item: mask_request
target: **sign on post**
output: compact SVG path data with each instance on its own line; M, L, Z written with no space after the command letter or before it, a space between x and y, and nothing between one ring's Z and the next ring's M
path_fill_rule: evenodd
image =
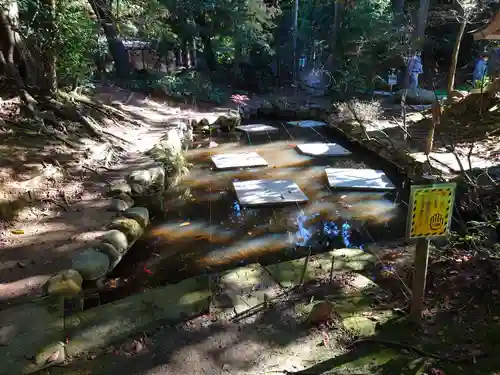
M411 186L409 210L407 224L407 237L410 239L417 239L415 251L414 270L410 317L415 322L420 322L425 291L429 251L429 238L447 236L450 227L456 187L456 183L446 183L448 184L422 185Z
M409 211L408 214L407 237L411 239L422 238L428 238L446 236L450 227L454 201L456 184L454 183L447 183L428 186L422 185L411 186Z

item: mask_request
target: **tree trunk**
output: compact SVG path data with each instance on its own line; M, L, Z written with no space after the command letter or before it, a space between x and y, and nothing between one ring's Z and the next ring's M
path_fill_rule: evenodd
M176 69L183 66L183 55L181 46L180 46L175 49Z
M1 50L0 57L0 62L2 63L6 76L12 78L18 90L24 88L25 84L18 68L25 64L22 61L18 62L15 58L17 45L16 40L15 31L13 31L11 24L11 20L9 16L11 12L17 12L17 3L11 2L12 3L0 6L0 46ZM5 12L7 8L9 13Z
M460 48L461 42L466 28L467 22L465 18L460 21L460 28L458 33L456 39L454 47L452 54L452 59L449 72L449 76L447 89L448 95L454 90L456 70Z
M404 12L405 0L393 0L392 4L393 6L394 15L395 15L394 19L397 24L400 25L403 23L403 18Z
M56 68L57 58L56 46L55 45L57 36L56 29L56 0L44 0L45 14L45 19L43 23L45 35L48 42L45 46L43 54L44 58L44 73L46 84L46 89L50 94L54 94L57 90L57 72Z
M174 52L171 48L167 53L166 61L167 65L167 72L170 74L175 73L176 69L176 57Z
M118 77L123 78L129 75L131 71L131 66L128 53L124 45L122 40L119 36L116 25L113 21L113 17L109 8L104 0L88 0L94 12L100 20L102 27L107 39L110 52L113 58L116 71Z
M216 68L216 61L214 52L211 39L209 35L203 35L205 36L201 36L201 38L203 45L203 52L206 63L207 68L211 71L214 71Z
M240 67L242 60L242 47L241 43L237 42L235 42L235 49L233 65L233 76L235 81L239 83L242 78L241 65Z
M183 54L183 63L185 68L188 69L191 67L190 52L190 46L187 38L183 42L182 46L183 46L182 50Z
M429 0L420 0L419 5L418 17L416 34L417 42L418 46L423 46L425 39L425 31L426 29L429 10Z
M195 70L196 69L198 68L197 55L197 47L196 38L193 38L192 41L191 58L192 66Z
M332 36L330 40L330 55L327 61L327 69L333 73L335 71L337 58L336 49L340 27L341 25L344 8L343 2L336 0L334 4L334 10L332 30Z

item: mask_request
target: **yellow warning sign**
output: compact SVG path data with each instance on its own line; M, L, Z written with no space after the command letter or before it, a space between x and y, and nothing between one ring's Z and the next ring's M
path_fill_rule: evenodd
M447 235L450 226L455 195L456 184L451 183L426 186L423 185L411 187L408 223L408 238L416 238L437 237Z

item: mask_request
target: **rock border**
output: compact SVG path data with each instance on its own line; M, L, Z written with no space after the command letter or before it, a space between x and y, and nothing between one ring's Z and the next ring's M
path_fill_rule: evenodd
M151 165L143 169L131 171L123 177L115 180L108 184L107 195L110 199L109 210L118 213L107 226L107 230L100 238L96 245L84 248L73 256L71 269L61 271L51 276L45 285L44 289L49 296L58 296L70 299L79 298L81 308L83 299L83 281L93 282L99 287L109 273L113 271L135 243L143 234L150 221L150 213L164 212L164 194L166 189L176 183L178 177L187 171L187 167L184 157L184 152L192 145L192 120L186 119L175 119L165 125L166 131L164 135L156 145L149 151L144 154L151 159Z

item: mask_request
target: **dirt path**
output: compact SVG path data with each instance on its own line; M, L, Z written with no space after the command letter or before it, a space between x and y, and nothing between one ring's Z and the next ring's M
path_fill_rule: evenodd
M109 143L99 143L89 139L80 139L78 149L73 149L61 143L52 142L38 134L6 134L0 148L0 216L8 219L12 215L14 220L0 221L0 309L19 297L37 295L49 275L70 266L71 255L78 249L90 245L104 230L104 226L115 213L107 211L109 202L104 196L106 181L123 176L125 170L133 170L146 161L140 154L152 147L164 133L167 121L171 118L213 116L213 113L182 109L135 94L131 97L128 92L111 89L103 89L96 95L96 99L117 106L133 120L127 123L104 122L103 128L121 140L113 149ZM3 102L3 107L15 108L15 103ZM33 196L37 196L38 205L33 205ZM109 168L101 168L104 164Z

